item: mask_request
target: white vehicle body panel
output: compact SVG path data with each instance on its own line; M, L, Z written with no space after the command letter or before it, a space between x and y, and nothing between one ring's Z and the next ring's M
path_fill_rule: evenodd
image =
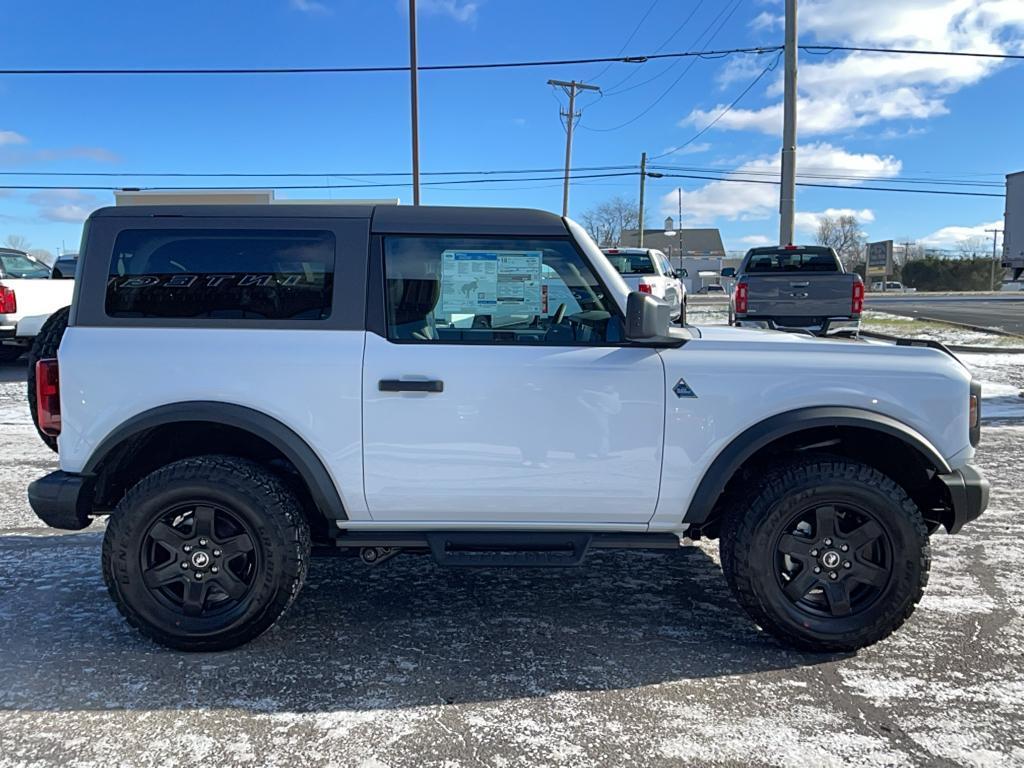
M63 425L59 441L61 470L79 473L102 440L129 418L159 406L192 401L212 401L248 407L273 417L299 435L318 456L333 479L350 519L361 519L367 516L362 490L362 414L360 369L365 333L361 331L270 330L266 329L98 328L69 327L59 350Z
M958 362L938 350L856 342L820 340L772 331L712 327L699 329L703 336L673 350L662 350L667 379L665 463L657 512L651 522L651 530L677 530L703 476L721 451L748 428L775 415L815 406L845 406L892 417L918 432L957 469L974 455L969 443L968 412L970 375ZM681 377L697 396L678 398L670 390ZM952 392L961 395L955 402L962 407L950 409Z
M372 333L367 335L363 381L365 498L374 521L427 523L431 527L470 522L525 524L535 527L555 523L583 526L606 524L646 525L654 513L662 464L662 427L665 404L665 373L657 351L643 348L433 344L394 344ZM441 393L379 392L380 379L441 380L445 389Z
M54 311L70 305L74 288L74 280L30 279L0 278L0 284L15 291L17 305L17 313L0 314L0 328L14 328L16 338L31 338L37 335L39 329Z

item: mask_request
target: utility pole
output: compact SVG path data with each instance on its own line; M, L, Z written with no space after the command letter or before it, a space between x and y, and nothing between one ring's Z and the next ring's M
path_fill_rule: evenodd
M644 242L644 212L646 173L647 153L643 152L641 157L640 176L639 207L638 217L639 239L639 247L643 248Z
M780 245L792 244L794 235L797 125L797 0L786 0L785 8L784 93L784 119L781 164L780 220Z
M582 114L575 111L575 98L578 91L601 91L598 86L575 81L567 81L549 80L547 84L562 88L567 94L569 98L568 111L559 113L567 118L566 127L567 138L566 145L562 216L568 216L569 189L572 145L574 122Z
M418 76L416 0L409 0L409 29L410 51L410 77L412 164L413 205L418 206L420 202L420 183L418 125Z
M984 231L987 233L993 233L993 251L991 269L990 288L994 290L995 288L996 274L997 250L997 241L998 235L1003 233L1003 230L995 229L992 229Z

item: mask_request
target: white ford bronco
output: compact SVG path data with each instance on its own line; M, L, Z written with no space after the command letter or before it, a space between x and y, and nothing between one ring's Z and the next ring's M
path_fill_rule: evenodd
M737 600L758 625L792 647L826 651L857 649L886 637L910 616L928 579L930 534L957 531L986 508L989 485L971 463L980 435L980 390L962 364L944 349L819 339L775 331L669 325L669 306L646 293L629 292L620 275L578 224L548 213L513 209L275 205L107 208L93 213L86 225L73 304L60 345L36 363L36 425L59 446L60 470L31 483L28 499L40 519L59 529L80 529L107 515L101 566L111 596L129 622L158 643L189 650L225 649L249 641L273 625L300 591L312 552L347 552L372 565L399 553L429 554L442 566L568 566L600 548L679 550L684 539L719 538L723 569Z

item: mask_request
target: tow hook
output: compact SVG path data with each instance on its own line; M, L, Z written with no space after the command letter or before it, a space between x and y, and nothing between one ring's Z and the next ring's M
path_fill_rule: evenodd
M359 552L360 559L366 564L373 566L378 565L390 559L399 553L402 549L395 547L362 547Z

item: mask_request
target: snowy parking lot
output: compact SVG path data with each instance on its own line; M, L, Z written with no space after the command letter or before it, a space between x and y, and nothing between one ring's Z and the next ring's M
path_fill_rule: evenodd
M34 435L24 397L24 364L0 367L0 701L0 765L237 765L470 766L651 765L685 763L836 765L947 764L998 765L1024 762L1024 611L1020 535L1024 527L1024 354L964 355L985 387L985 429L979 460L995 486L989 511L957 537L935 536L930 587L912 619L890 639L855 655L812 655L785 650L755 628L735 605L719 569L715 544L689 547L678 553L598 553L580 569L459 571L438 569L429 559L402 555L376 568L345 559L317 560L297 604L277 627L253 644L225 654L176 653L143 640L123 622L105 592L99 570L100 524L74 535L45 530L27 507L27 482L57 466L54 455Z

